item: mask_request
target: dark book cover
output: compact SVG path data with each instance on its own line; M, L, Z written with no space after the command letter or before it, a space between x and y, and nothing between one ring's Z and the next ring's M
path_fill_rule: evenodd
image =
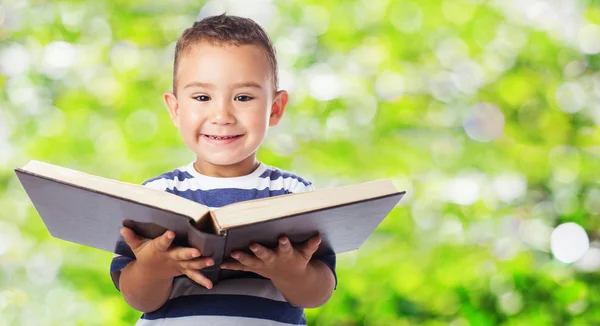
M240 250L249 252L248 247L250 243L256 242L272 248L276 245L279 237L285 235L295 244L301 243L318 234L323 238L321 245L315 256L348 251L358 249L403 196L405 192L399 192L377 198L364 200L351 203L231 228L222 235L214 234L215 230L205 227L199 228L191 217L112 195L81 187L43 176L37 175L22 169L15 169L16 174L51 235L57 238L134 258L133 254L118 231L123 225L129 227L142 236L152 239L162 234L168 229L176 232L175 245L185 246L198 248L204 256L211 256L216 264L201 271L215 283L224 274L218 267L223 260L228 258L232 250Z

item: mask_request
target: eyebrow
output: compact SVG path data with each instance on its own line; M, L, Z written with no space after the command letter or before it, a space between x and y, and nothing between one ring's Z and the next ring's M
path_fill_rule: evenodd
M217 88L214 84L196 81L194 81L189 83L183 88L185 89L189 88L200 87L212 89ZM253 82L241 82L232 85L233 88L243 88L248 87L253 88L262 89L262 86L260 84Z

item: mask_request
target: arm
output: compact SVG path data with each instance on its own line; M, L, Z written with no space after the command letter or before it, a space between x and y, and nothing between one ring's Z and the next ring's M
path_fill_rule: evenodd
M125 300L132 308L144 312L150 312L159 309L168 299L172 290L173 278L184 274L196 282L210 289L213 283L197 270L215 264L210 257L200 257L201 253L198 249L171 246L174 236L173 231L168 231L159 237L152 240L139 238L131 229L122 228L121 232L125 241L130 246L137 259L128 264L120 273L118 284Z
M291 281L281 280L277 279L272 280L274 284L282 293L287 300L292 304L306 308L312 308L320 306L326 303L331 296L336 285L336 279L333 271L334 267L330 267L322 261L315 259L311 259L306 271L301 278ZM313 191L314 187L312 183L306 186L302 183L298 182L295 189L291 192L295 193ZM335 260L332 265L335 266Z
M136 260L126 266L121 273L119 280L119 287L126 302L134 309L143 312L149 312L154 311L161 307L168 299L171 293L173 278L160 278L155 274L145 269Z
M331 270L325 263L317 260L311 260L303 276L298 279L292 280L288 280L285 278L276 279L272 280L274 285L279 289L287 300L292 304L306 308L313 308L321 306L327 302L332 295L335 285L335 279Z

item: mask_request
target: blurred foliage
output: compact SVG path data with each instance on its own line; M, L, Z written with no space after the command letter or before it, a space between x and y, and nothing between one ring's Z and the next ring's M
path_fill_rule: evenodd
M228 2L91 0L69 1L4 0L0 5L0 321L0 325L131 325L141 315L127 306L110 281L108 269L112 255L51 238L11 170L33 158L136 184L193 160L163 108L161 94L171 86L173 45L180 33L198 17L226 9L228 13L252 17L265 26L278 48L282 86L290 91L291 99L282 124L271 130L259 154L260 160L306 177L322 188L388 177L409 194L359 251L340 255L338 266L339 285L329 303L318 309L306 310L310 325L600 325L600 178L600 25L600 5L594 1L486 1L482 0L362 1L232 1ZM551 252L551 230L568 221L583 226L590 241L590 249L571 246L580 234L557 238L557 246L585 256L574 263L560 262Z

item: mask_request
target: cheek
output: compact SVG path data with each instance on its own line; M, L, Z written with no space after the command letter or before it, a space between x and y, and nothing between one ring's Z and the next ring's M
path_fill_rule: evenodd
M268 116L265 115L267 114L254 114L256 115L252 115L248 120L245 121L248 121L250 125L249 127L253 129L253 130L257 132L266 129L268 125Z
M197 128L199 124L200 121L202 120L201 111L198 110L193 108L188 107L184 107L181 111L180 116L181 122L180 120L181 125L187 129L193 128Z
M255 110L250 118L249 116L247 121L251 121L253 127L260 128L267 128L269 123L269 110L266 105L265 103L259 103L261 104L257 107L261 108Z

